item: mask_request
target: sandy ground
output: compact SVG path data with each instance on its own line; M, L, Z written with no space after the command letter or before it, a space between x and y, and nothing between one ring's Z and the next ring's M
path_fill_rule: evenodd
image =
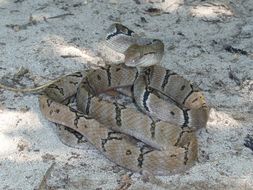
M8 85L25 86L38 85L62 75L83 69L90 65L99 63L96 58L91 56L98 42L103 36L109 25L115 22L120 22L140 33L163 40L166 46L166 54L162 64L196 83L203 89L209 104L212 108L207 128L199 131L199 160L195 166L185 173L170 176L160 177L153 181L147 182L138 174L129 175L130 173L110 162L90 145L84 141L81 149L66 146L58 138L54 130L54 125L46 120L40 113L37 99L37 95L14 94L0 89L0 189L6 190L59 189L94 189L98 190L121 189L234 189L253 189L253 60L252 52L253 46L253 0L215 0L184 1L180 0L131 0L127 1L119 0L76 0L72 1L64 0L0 0L0 75L1 81Z

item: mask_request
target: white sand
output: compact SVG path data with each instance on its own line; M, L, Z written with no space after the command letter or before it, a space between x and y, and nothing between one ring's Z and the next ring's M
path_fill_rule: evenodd
M83 143L83 149L76 149L65 146L57 137L53 129L54 125L46 120L40 113L36 95L28 95L16 94L0 90L0 189L9 190L13 189L17 190L47 189L95 189L99 190L112 189L222 189L253 189L253 151L244 146L244 139L248 134L253 136L253 60L252 56L253 42L253 0L209 1L157 0L143 0L127 1L111 0L107 1L99 0L76 0L72 1L60 0L51 1L47 0L0 0L0 78L12 77L22 67L30 70L20 82L28 86L39 84L64 74L83 69L86 64L96 64L97 60L89 54L103 36L106 28L114 22L120 22L140 33L144 33L148 36L162 39L166 46L166 54L162 64L200 85L203 90L212 109L207 128L199 131L199 162L186 173L158 178L160 182L159 186L141 180L140 174L134 174L129 180L124 176L127 172L108 160L87 143ZM244 55L240 53L231 53L225 50L225 46L244 50L252 55ZM151 7L161 9L163 14L152 16L144 11ZM228 76L230 71L240 80L233 80ZM74 14L58 18L48 18L67 13ZM54 161L55 164L47 176L46 172ZM64 58L60 56L73 55L79 56L74 58ZM43 184L44 174L46 178Z

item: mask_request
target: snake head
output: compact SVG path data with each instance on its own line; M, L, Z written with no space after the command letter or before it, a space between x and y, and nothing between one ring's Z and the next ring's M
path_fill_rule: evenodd
M137 43L130 46L129 47L124 53L125 57L125 63L127 66L134 67L146 67L157 64L160 62L163 56L164 52L164 45L161 40L154 39L140 38L137 42Z
M121 35L132 37L136 35L134 31L131 30L125 26L119 23L115 23L111 25L107 31L106 41L107 40L108 40L114 37Z
M128 48L124 54L125 54L125 64L128 66L136 66L137 64L137 63L143 55L142 56L143 51L143 47L139 45L135 44L132 45Z

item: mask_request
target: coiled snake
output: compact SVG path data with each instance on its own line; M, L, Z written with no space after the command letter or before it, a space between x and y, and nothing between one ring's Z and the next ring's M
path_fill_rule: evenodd
M147 171L155 175L166 175L183 171L193 165L197 158L198 146L196 135L196 130L200 128L205 127L208 119L209 109L207 106L202 93L198 87L172 71L164 68L158 65L163 57L164 51L164 45L160 40L141 37L131 30L120 24L114 24L108 29L108 33L104 41L104 46L114 52L123 55L125 59L124 63L105 66L98 69L91 69L65 76L47 87L39 98L41 111L46 118L51 121L68 127L82 134L85 138L108 158L119 165L132 171L137 172ZM109 101L101 98L101 94L107 95L109 94L116 99L123 95L130 98L130 103L126 103L121 101ZM76 99L76 109L67 105L73 98Z

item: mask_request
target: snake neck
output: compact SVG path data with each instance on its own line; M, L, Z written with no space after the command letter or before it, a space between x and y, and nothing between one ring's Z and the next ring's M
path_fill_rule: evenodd
M138 76L146 75L145 74L145 73L148 68L149 67L135 67L137 68Z

